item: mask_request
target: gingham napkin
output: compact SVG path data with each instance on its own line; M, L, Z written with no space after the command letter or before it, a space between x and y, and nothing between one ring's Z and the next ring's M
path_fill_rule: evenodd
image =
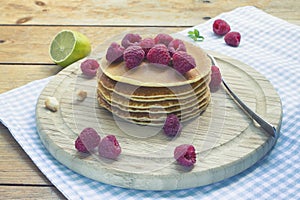
M299 110L300 88L300 27L291 24L267 14L260 10L253 7L248 6L239 8L227 13L222 14L196 27L205 37L205 41L198 44L203 48L213 50L237 59L251 66L268 78L275 87L281 98L283 107L283 114L281 134L275 147L266 157L247 170L235 176L217 183L196 188L174 191L142 191L119 188L91 180L70 170L55 160L44 147L40 140L36 130L35 117L35 107L36 101L41 91L51 78L36 81L19 88L0 95L0 118L2 122L10 131L14 137L38 167L57 188L69 199L300 199L300 115ZM212 22L218 18L224 19L231 25L231 29L240 32L242 36L241 45L237 48L227 46L222 38L215 36L212 31ZM179 33L186 36L188 31L195 29L192 28Z

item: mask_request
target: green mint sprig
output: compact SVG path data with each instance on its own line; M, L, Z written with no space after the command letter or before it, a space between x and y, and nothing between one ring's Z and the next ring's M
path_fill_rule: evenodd
M200 32L196 29L193 30L195 31L189 31L188 33L188 37L192 38L194 41L198 42L202 42L204 39L204 37L200 35Z

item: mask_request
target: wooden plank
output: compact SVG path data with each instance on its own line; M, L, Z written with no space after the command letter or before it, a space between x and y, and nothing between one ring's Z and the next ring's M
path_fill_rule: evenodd
M55 199L60 200L65 200L66 198L54 187L44 187L32 186L12 185L0 185L0 189L1 199L24 199L31 200L36 199L51 200Z
M7 91L24 85L32 81L48 77L54 75L59 71L62 69L58 66L53 64L54 65L7 65L3 64L5 65L0 65L0 73L2 78L0 80L0 94Z
M8 130L0 123L0 184L29 184L48 185L52 185L48 180L39 170L33 163L31 160L14 139ZM0 192L1 196L3 194Z
M49 53L49 46L53 38L58 32L62 30L67 29L75 30L81 32L87 36L90 40L92 45L92 49L97 49L98 46L111 37L124 31L131 30L139 30L145 28L137 27L74 27L62 26L64 27L50 26L45 27L43 26L0 26L0 41L2 41L0 44L0 63L17 63L42 64L46 63L51 64L53 63L50 58ZM166 28L166 30L173 32L178 32L184 28L180 28L176 27L174 28Z
M265 7L262 9L266 12L270 14L280 18L289 22L297 25L300 26L300 1L298 0L288 0L284 1L276 0L271 0L269 4Z
M11 0L2 3L0 10L1 15L0 20L0 24L35 24L58 25L82 25L86 24L93 25L135 25L151 26L155 25L164 26L192 26L203 22L206 18L215 16L223 12L229 11L242 6L252 5L262 9L268 8L269 4L272 0L231 0L227 1L195 0L190 0L184 1L178 0L154 1L150 0L140 1L131 0L93 1L83 1L79 0L67 1L57 1L39 0L33 1ZM292 0L283 1L277 0L273 0L270 14L274 13L284 5L290 5L286 8L292 13L298 11L294 5L299 2ZM283 17L288 20L293 14L286 13Z

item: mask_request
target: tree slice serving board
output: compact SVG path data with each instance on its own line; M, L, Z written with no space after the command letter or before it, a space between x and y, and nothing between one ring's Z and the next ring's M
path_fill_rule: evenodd
M95 180L112 185L128 188L148 190L170 190L190 188L217 182L237 174L251 166L264 156L276 144L276 139L269 136L241 110L222 88L211 95L211 102L207 110L198 117L184 124L181 134L174 138L169 138L163 134L160 127L138 126L121 120L99 106L96 98L97 82L96 78L89 79L81 74L80 65L82 61L78 61L63 70L51 80L40 95L36 108L36 117L38 132L43 143L49 152L60 162L69 168L78 173ZM213 52L208 52L216 58L223 76L233 90L247 105L272 124L279 130L281 122L282 110L280 98L268 80L252 68L240 62ZM97 130L102 138L106 135L115 134L123 150L117 160L110 160L98 156L97 149L90 154L78 153L74 146L75 141L79 133L86 127L92 127ZM187 169L177 164L173 157L173 152L176 146L184 143L193 144L197 151L197 161L194 167ZM58 112L50 111L44 107L45 98L51 96L56 97L60 104ZM83 101L77 101L77 90L87 91L87 98Z

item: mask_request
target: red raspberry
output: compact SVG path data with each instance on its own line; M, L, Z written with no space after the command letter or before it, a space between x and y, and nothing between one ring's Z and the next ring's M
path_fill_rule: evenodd
M175 114L172 114L168 115L163 127L164 133L168 136L174 137L175 136L181 131L182 127L182 126L178 118Z
M81 66L81 70L83 74L89 77L92 77L96 75L97 71L97 70L99 67L99 63L94 59L89 59L85 60L85 61L81 63L80 68Z
M176 147L174 151L174 157L180 165L184 166L189 167L195 164L196 162L196 156L195 149L193 145L186 144L182 144L182 145Z
M162 44L156 44L155 46L150 49L147 55L147 60L151 63L155 63L164 65L168 65L170 63L171 59L171 57L168 50L166 46Z
M115 62L119 62L123 61L123 53L125 49L125 48L120 46L120 45L114 42L110 45L110 46L107 51L106 56L107 61L109 61L111 63Z
M126 34L122 40L122 42L121 43L124 48L126 48L130 46L136 45L140 45L139 44L142 38L141 37L139 34L127 33L129 34Z
M145 53L145 57L146 57L149 51L155 44L154 39L152 38L146 38L142 40L139 45L140 46L142 47Z
M230 46L234 47L238 47L240 43L241 37L240 33L238 32L230 32L226 34L224 38L224 39L227 45L228 44Z
M230 31L231 29L228 23L225 21L221 19L218 19L214 21L213 26L213 32L217 35L223 36L224 35Z
M176 51L186 51L186 49L185 45L182 40L178 39L175 39L171 41L168 46L169 51L172 56Z
M219 88L221 84L222 80L221 74L219 69L218 67L213 65L212 67L211 65L211 79L209 85L209 87L211 92L216 92Z
M170 35L162 33L159 34L154 38L155 44L164 44L166 46L170 45L169 44L173 39Z
M101 141L98 147L98 151L100 156L111 159L115 159L119 156L121 152L121 148L115 136L113 135L109 135L105 137L101 140Z
M77 138L75 142L75 148L80 152L84 152L86 153L92 150L98 146L100 142L101 139L97 132L92 128L85 128L80 134Z
M173 65L174 69L176 69L179 73L184 74L190 70L196 67L196 64L194 58L190 55L183 51L178 51L174 53L173 58Z
M127 67L130 69L131 69L140 65L144 58L145 54L145 53L142 48L143 47L137 46L130 46L125 50L123 55L126 66Z

